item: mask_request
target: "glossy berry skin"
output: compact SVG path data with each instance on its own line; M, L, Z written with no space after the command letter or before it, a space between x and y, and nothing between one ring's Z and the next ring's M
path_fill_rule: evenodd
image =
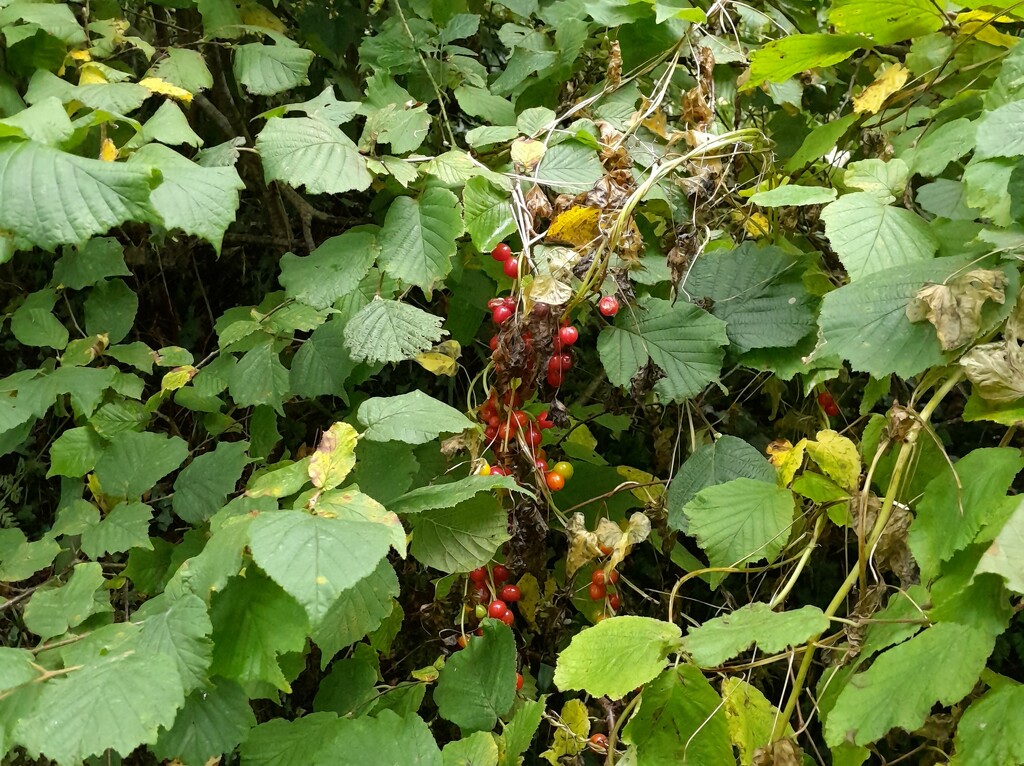
M563 461L558 461L552 468L553 472L561 475L563 479L567 480L571 479L574 473L574 468L569 462Z
M548 385L553 388L557 388L562 385L564 378L563 374L559 371L549 369L546 378Z
M544 410L537 418L537 427L542 430L555 427L553 423L548 419L548 412Z
M619 301L613 296L603 296L598 303L598 309L601 314L606 317L613 317L618 313L619 307Z
M464 634L460 634L457 638L457 643L460 648L465 648L468 643L468 637Z
M526 412L519 410L513 411L511 416L513 421L519 429L525 428L530 422L530 417Z
M491 475L498 476L508 476L507 472L499 466L492 466L491 471Z
M588 591L590 599L596 601L604 599L606 595L606 589L605 585L592 582L589 586Z
M837 417L840 413L840 409L838 405L833 401L830 405L823 407L825 414L830 417Z
M578 340L579 334L577 328L570 326L560 327L558 334L558 338L561 344L565 346L572 346Z
M510 627L514 624L515 620L514 614L510 611L506 610L505 614L500 618L503 623Z
M516 603L521 599L521 592L518 586L510 584L503 586L500 593L500 598L506 602Z
M603 753L607 752L608 744L608 739L606 735L602 733L596 733L591 736L588 741L588 747L594 752L599 753Z
M501 325L513 316L514 312L513 309L504 304L495 308L492 312L492 319L495 324Z
M535 460L535 466L538 471L545 474L549 471L549 467L547 461L539 458Z
M499 584L506 582L509 578L509 570L504 566L500 564L494 566L492 571L495 582Z
M497 437L497 427L495 426L488 425L485 430L484 434L485 438L488 442L494 441ZM496 474L496 469L492 467L492 475ZM502 473L498 475L504 475L502 471Z
M599 549L603 555L609 555L613 552L613 548L611 546L603 545L599 545Z
M524 681L523 677L521 673L517 673L516 684L516 691L520 691L522 689Z
M503 262L508 260L512 254L511 248L505 243L500 243L492 250L491 255L496 261Z
M503 268L504 273L509 277L513 279L518 278L519 272L519 261L514 258L510 258L504 261Z
M618 611L621 604L620 597L616 592L608 596L608 604L611 610Z
M559 474L552 471L547 474L545 478L546 484L549 490L553 492L557 492L564 488L565 484L565 479Z
M501 619L508 610L507 604L503 601L496 599L490 603L487 609L487 613L491 618Z
M476 584L481 584L486 582L487 576L487 571L485 567L479 567L469 572L469 579Z
M592 583L597 585L604 586L606 582L606 578L605 573L602 569L596 569L592 575Z
M492 311L496 308L500 306L505 305L506 301L504 297L496 297L488 300L487 305L488 310Z
M489 346L492 351L494 351L497 349L499 340L497 335L490 337Z
M542 440L542 433L531 424L523 431L524 439L530 446L535 447L539 446Z

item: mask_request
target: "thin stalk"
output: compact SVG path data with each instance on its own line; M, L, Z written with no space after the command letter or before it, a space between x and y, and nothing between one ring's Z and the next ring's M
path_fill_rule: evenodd
M811 540L805 548L796 566L783 588L772 599L769 604L769 609L774 609L785 600L799 578L803 570L813 551L816 547L817 541L823 528L826 515L823 511L816 521L813 530Z
M628 720L629 715L639 702L642 696L642 692L633 697L616 719L615 725L609 733L608 742L608 750L605 762L606 766L614 766L615 762L615 748L618 738L618 733L624 721Z

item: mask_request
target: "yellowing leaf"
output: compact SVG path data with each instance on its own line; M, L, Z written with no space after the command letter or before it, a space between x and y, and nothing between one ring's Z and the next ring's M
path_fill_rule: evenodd
M443 375L455 377L458 367L457 361L461 354L461 346L457 341L449 340L434 346L430 351L419 354L413 359L429 372L438 376Z
M161 391L165 392L177 390L185 386L198 373L198 369L190 365L186 365L174 369L164 375L161 384Z
M544 155L546 150L546 146L543 142L533 139L517 138L512 143L510 151L511 158L515 164L520 166L526 170L532 170L539 162Z
M118 149L112 140L106 137L102 142L99 155L99 159L108 162L114 162L118 156Z
M641 484L648 484L648 486L634 488L630 491L639 501L646 503L657 503L666 493L664 484L651 484L657 479L654 475L632 467L619 465L616 472L628 481L632 481Z
M928 285L920 290L906 307L906 316L912 322L929 321L935 326L937 336L944 350L951 350L971 342L980 330L982 310L987 299L999 304L1005 303L1006 275L999 269L974 269L947 283Z
M91 55L88 50L74 50L68 54L71 59L81 62L88 62L92 60Z
M547 240L561 243L577 247L582 247L594 241L599 235L600 210L592 207L574 206L556 216L545 234Z
M853 490L858 486L861 467L860 457L856 445L849 439L832 430L821 430L816 435L816 441L805 441L808 454L825 474L846 490Z
M240 16L243 24L253 26L265 28L282 34L286 32L287 28L284 23L269 10L255 2L245 2L240 5L239 10Z
M188 91L184 89L167 82L161 78L151 77L146 77L138 83L154 93L165 95L188 104L192 102L192 94Z
M740 211L733 211L733 219L738 222L742 220L745 233L752 238L757 239L764 237L770 232L770 225L768 219L763 213L757 212L747 215Z
M766 449L770 462L775 466L779 473L779 485L784 487L789 485L802 464L808 440L803 439L794 446L787 439L773 441Z
M107 78L100 67L87 63L80 68L79 73L79 85L104 84L108 82Z
M572 297L572 287L550 276L540 275L531 280L526 290L528 300L531 304L542 303L557 305L567 302Z
M336 422L323 434L315 452L311 455L308 467L308 475L314 486L319 489L328 490L338 486L350 472L355 463L355 448L358 436L354 428L346 422Z
M878 112L886 100L906 83L909 73L905 67L897 63L887 68L878 75L875 80L857 96L853 100L855 112L873 114Z
M517 583L521 593L521 598L517 605L520 613L526 620L529 626L535 630L537 629L536 612L541 600L541 595L539 582L533 574L527 573Z
M665 112L659 108L650 116L644 119L641 124L652 132L662 138L666 138L668 129L667 118Z
M981 41L999 47L1011 48L1021 39L1000 31L992 24L997 23L1014 23L1016 19L1006 16L997 16L986 11L974 10L957 14L956 21L960 26L960 34L968 36L972 36ZM993 23L986 25L991 19Z
M565 703L559 716L561 725L556 726L551 747L540 756L554 766L561 766L562 758L568 756L576 756L585 749L590 730L589 716L587 708L583 702L577 699L571 699Z
M738 678L728 678L722 682L722 694L726 719L730 738L739 751L740 761L744 766L750 766L758 749L769 744L776 718L780 713L757 688ZM790 737L794 734L787 723L785 734Z

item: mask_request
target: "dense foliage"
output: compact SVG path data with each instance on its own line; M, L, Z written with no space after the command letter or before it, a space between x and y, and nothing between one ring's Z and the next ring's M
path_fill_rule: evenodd
M1024 224L1024 8L941 0L499 0L0 2L0 547L0 752L13 762L307 765L725 764L1024 763L1024 509L1015 496L1024 421L1024 301L1020 276Z

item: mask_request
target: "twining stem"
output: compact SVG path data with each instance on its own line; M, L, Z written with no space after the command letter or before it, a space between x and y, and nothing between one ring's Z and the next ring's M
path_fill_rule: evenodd
M619 730L628 719L631 712L641 700L642 692L634 696L624 708L617 718L614 728L609 732L608 739L607 754L605 762L606 766L614 766L615 762L615 751Z
M824 526L824 522L827 515L823 512L816 521L813 530L811 539L809 543L804 549L798 562L792 573L783 588L770 600L769 608L774 609L784 601L800 576L808 560L816 547L817 541Z
M882 505L865 547L866 557L870 557L890 518L904 473L915 448L918 434L924 428L937 407L945 397L964 377L962 369L957 369L943 385L939 387L911 426L900 448ZM783 738L788 724L796 708L814 656L815 644L822 634L818 634L809 639L792 689L782 713L776 720L772 736L773 741ZM849 593L858 580L861 567L865 562L858 561L858 567L851 570L824 612L826 617L832 618L844 603Z

